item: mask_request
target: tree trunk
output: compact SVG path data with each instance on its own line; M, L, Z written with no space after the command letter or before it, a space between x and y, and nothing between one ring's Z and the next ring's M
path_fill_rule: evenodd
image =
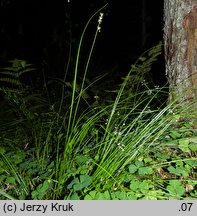
M164 0L164 19L165 23L164 30L164 44L166 64L166 74L168 78L170 90L169 99L171 102L175 99L179 98L179 103L186 104L184 103L197 98L197 39L197 0Z

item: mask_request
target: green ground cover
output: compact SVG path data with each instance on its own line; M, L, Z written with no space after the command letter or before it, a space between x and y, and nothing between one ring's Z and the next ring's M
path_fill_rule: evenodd
M197 199L197 131L193 127L193 121L195 114L192 110L195 102L190 103L180 106L178 100L171 103L167 103L168 90L163 87L154 86L150 79L151 66L161 53L162 47L161 43L147 51L132 65L130 70L120 86L115 86L111 80L105 78L106 74L90 81L87 77L88 70L95 42L100 30L101 23L98 24L90 52L89 52L82 79L78 74L81 50L87 28L92 19L99 14L100 10L91 17L84 29L80 40L75 64L73 82L68 82L65 77L50 88L51 82L45 83L44 89L33 89L22 82L22 76L32 70L32 66L23 60L13 60L10 66L0 71L1 91L3 95L3 101L0 108L1 123L0 142L0 199L44 199L119 200L139 200L143 199L150 200L190 199ZM61 93L56 91L60 85ZM108 86L114 86L109 90Z

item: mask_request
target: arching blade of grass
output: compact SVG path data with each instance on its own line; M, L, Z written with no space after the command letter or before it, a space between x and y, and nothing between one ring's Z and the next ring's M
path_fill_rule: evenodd
M64 123L64 128L66 129L64 137L64 148L62 153L59 153L59 144L58 144L56 160L56 170L57 168L56 176L58 180L59 184L57 188L60 186L60 188L56 190L61 191L62 185L65 181L65 177L66 173L73 163L72 157L76 150L75 148L79 149L81 145L85 143L89 132L94 123L91 118L86 122L82 124L81 119L83 119L83 115L78 116L79 107L82 95L85 88L84 86L87 73L92 53L98 33L98 27L96 30L94 37L85 67L85 71L84 72L80 91L78 96L76 95L77 89L77 79L79 67L79 62L81 57L81 53L82 45L84 41L85 34L90 23L96 15L100 13L108 4L106 4L98 10L91 16L83 30L79 43L77 53L75 65L73 82L71 99L69 111L68 115L66 114L63 121ZM96 117L97 115L92 118Z
M168 128L178 120L177 118L184 117L188 117L187 113L194 102L185 105L181 108L175 101L159 111L157 110L149 115L150 117L146 119L146 109L149 103L141 111L141 113L134 118L130 117L137 109L141 102L137 104L125 115L115 115L111 118L110 122L104 129L106 129L105 134L98 145L100 146L99 151L100 158L99 162L94 162L98 166L92 176L93 180L92 187L102 181L106 181L111 178L114 179L125 169L127 165L131 164L136 158L143 154L148 152L150 148L154 148L154 144ZM120 112L121 102L119 108L119 104L115 104L116 108L114 113ZM151 102L151 98L149 102Z
M15 200L17 199L7 193L0 189L0 194L4 197L8 198L10 200Z
M75 124L75 122L76 116L78 112L79 102L80 104L81 97L84 87L84 81L85 81L88 68L91 56L92 56L92 51L94 47L98 32L98 28L96 31L93 42L91 46L91 48L86 65L83 77L83 79L80 93L76 104L75 105L76 95L77 78L78 74L79 62L80 58L82 45L84 41L84 37L88 27L93 18L109 4L106 4L102 7L91 16L83 30L79 43L76 60L74 74L73 84L73 88L71 102L69 114L67 129L67 137L69 137L70 129L71 131Z
M21 194L29 195L28 194L29 191L27 186L24 180L22 174L21 176L19 172L18 172L16 167L4 152L3 148L1 148L0 153L1 159L2 157L2 161L5 165L4 167L5 171L7 168L7 173L11 174L11 175L16 181L21 187L22 185L23 191L21 191ZM5 193L3 194L1 194L5 196L7 194ZM11 195L10 198L12 197ZM7 195L8 197L8 194Z

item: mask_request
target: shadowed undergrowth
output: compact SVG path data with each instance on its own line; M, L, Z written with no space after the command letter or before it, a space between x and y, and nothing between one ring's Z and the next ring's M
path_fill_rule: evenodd
M25 61L13 60L11 66L3 69L0 73L1 91L4 95L4 104L0 107L1 123L0 155L2 159L0 163L0 199L117 199L168 199L193 199L197 198L196 165L196 157L197 145L196 130L192 128L192 108L194 101L181 107L176 101L167 105L165 98L168 93L166 89L153 85L149 78L150 67L161 53L162 44L161 43L147 51L132 65L130 70L120 86L106 91L98 87L100 82L105 82L107 87L110 83L105 81L105 75L91 82L86 78L95 42L101 29L101 24L103 16L102 11L105 6L92 16L85 27L79 42L74 72L73 83L67 82L66 77L67 70L63 79L56 83L62 87L61 96L49 101L45 99L47 94L51 100L55 90L50 91L48 87L50 83L45 83L46 88L42 91L33 89L24 84L21 80L22 75L33 69ZM87 27L100 12L99 20L85 66L83 78L79 79L78 72L80 68L79 61ZM94 100L89 96L94 94Z

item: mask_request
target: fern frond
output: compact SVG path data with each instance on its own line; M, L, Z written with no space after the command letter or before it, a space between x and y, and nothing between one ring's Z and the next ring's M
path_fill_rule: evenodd
M35 68L27 68L22 70L18 72L20 73L18 73L19 75L20 76L25 73L30 72L35 70Z
M0 71L0 75L12 76L13 77L18 77L18 73L13 73L13 71L4 71ZM3 69L5 70L5 68Z
M159 44L151 48L143 53L138 59L134 65L132 65L131 72L142 72L146 73L150 71L151 69L152 64L156 61L158 57L162 52L162 46L163 46L162 42L159 42Z
M21 84L21 83L18 79L14 79L10 78L6 77L8 78L0 78L0 82L5 82L13 85L17 85L20 86Z
M13 65L3 68L0 72L0 83L1 87L0 90L4 92L5 93L12 92L12 93L16 92L16 89L14 88L18 88L18 90L22 91L23 86L20 80L21 75L22 75L25 73L35 70L32 66L31 64L27 64L27 62L23 60L15 59L10 61L9 62Z
M4 92L5 93L9 92L10 93L15 93L19 94L20 92L20 90L12 88L11 90L11 88L1 87L0 86L0 91Z
M126 95L128 94L129 95L132 93L136 94L137 93L141 91L146 92L144 91L149 91L154 88L154 84L152 79L151 78L150 72L152 68L152 64L157 60L159 55L162 53L162 49L163 45L162 42L159 42L159 44L145 51L137 60L131 67L129 74L126 78L128 79L125 88L126 86L127 91L125 91Z

